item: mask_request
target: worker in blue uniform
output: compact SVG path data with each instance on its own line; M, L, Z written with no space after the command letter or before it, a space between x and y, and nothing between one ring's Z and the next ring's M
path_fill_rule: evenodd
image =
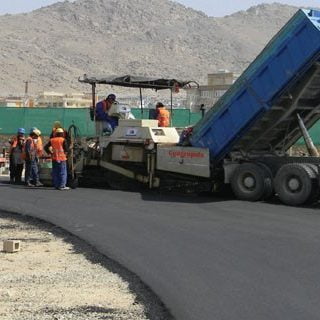
M104 134L112 133L117 124L114 118L110 117L108 113L112 105L116 100L116 96L113 94L109 94L105 100L99 101L96 105L95 111L96 131L97 136Z

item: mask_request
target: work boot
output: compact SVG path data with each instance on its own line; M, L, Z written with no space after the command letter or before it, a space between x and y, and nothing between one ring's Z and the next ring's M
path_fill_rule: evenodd
M59 190L61 191L70 190L70 188L68 187L60 187Z

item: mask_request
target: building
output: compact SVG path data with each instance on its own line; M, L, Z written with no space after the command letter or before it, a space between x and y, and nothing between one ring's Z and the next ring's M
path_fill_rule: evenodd
M36 99L36 107L40 107L63 108L83 108L88 107L92 104L91 97L86 96L85 94L79 93L66 94L62 93L54 92L47 92L45 91L38 95Z
M0 106L7 107L32 107L34 106L34 102L33 98L29 97L11 96L7 97L5 97L0 99Z
M91 106L92 104L92 98L81 93L72 93L74 94L66 95L63 99L63 107L68 108L87 108Z
M203 109L207 111L209 109L213 107L215 103L219 100L235 81L238 77L233 73L226 70L222 70L217 73L208 74L208 81L207 85L202 85L198 87L187 88L186 106L189 107L192 112L197 112L201 110L201 106L203 106Z

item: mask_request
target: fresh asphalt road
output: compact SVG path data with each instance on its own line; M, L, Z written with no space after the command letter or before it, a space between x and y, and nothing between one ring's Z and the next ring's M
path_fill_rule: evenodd
M277 204L255 203L221 200L208 197L194 197L88 189L80 189L64 192L47 189L27 189L23 187L0 184L0 209L26 214L41 218L64 228L95 246L99 251L120 263L139 276L162 300L176 319L183 320L287 320L315 320L320 318L320 208L291 208Z

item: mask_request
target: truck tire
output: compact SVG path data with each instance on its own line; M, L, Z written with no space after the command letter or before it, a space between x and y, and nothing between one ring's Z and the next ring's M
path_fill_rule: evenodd
M318 178L319 170L318 166L315 164L309 163L305 163L307 164L301 164L311 169L312 173L312 190L311 194L306 203L311 204L312 204L318 201L319 199L320 190L319 186L319 182Z
M306 163L302 165L309 167L314 173L315 175L315 178L318 174L319 169L317 165L315 164L310 163Z
M316 177L315 173L312 168L305 164L295 163L284 165L280 168L275 178L275 189L281 201L285 204L293 206L301 205L307 203L311 199L314 187L314 180Z
M244 163L239 166L235 171L232 177L231 181L231 185L233 192L237 198L241 200L252 201L257 201L263 199L265 196L270 194L270 188L272 191L272 183L271 179L268 179L268 171L264 167L257 164L251 163Z
M265 189L264 194L262 198L263 200L267 200L271 198L274 194L273 181L273 176L272 171L269 166L268 166L264 163L258 163L258 164L262 169L264 172L265 185Z

